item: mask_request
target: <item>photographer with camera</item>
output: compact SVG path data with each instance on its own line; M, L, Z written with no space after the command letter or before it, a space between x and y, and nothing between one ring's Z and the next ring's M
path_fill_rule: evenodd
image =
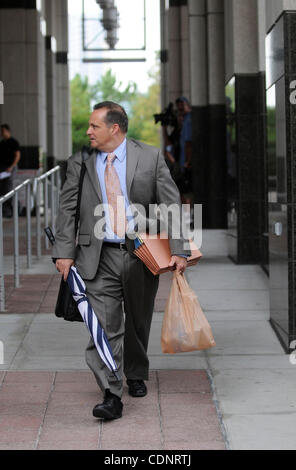
M193 222L193 205L192 182L192 169L191 165L192 151L192 131L191 108L190 104L187 98L182 96L176 100L177 113L174 109L172 102L162 113L154 115L156 125L159 121L162 126L164 145L164 153L167 165L176 184L181 194L183 204L189 204L191 209L188 219L192 228ZM170 128L173 130L169 133Z
M179 117L173 108L173 103L170 103L166 109L162 113L154 115L156 125L159 121L161 123L163 136L164 148L164 154L167 165L170 171L172 177L179 188L179 184L181 176L181 172L179 164L179 160L180 148L179 144L180 138L180 133L182 125L180 121Z

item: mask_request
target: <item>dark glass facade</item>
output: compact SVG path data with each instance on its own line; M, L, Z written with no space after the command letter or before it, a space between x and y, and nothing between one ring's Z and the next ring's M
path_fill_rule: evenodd
M240 264L257 263L266 266L268 257L267 216L266 177L266 111L265 88L265 76L262 72L258 74L235 75L226 86L227 122L227 151L228 173L228 235L229 255L233 261Z
M285 350L289 352L289 346L292 340L296 338L295 318L296 314L295 295L295 225L294 221L296 188L295 182L296 141L295 127L296 119L296 105L290 101L290 86L296 75L296 62L294 54L296 43L296 12L285 12L267 35L267 92L268 114L268 203L269 211L270 299L271 322Z

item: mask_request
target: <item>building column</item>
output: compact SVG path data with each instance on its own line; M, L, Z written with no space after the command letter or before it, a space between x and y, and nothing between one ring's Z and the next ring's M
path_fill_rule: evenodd
M206 0L189 0L188 4L189 10L189 39L190 61L190 91L192 111L192 178L194 198L194 203L203 205L203 227L208 228L207 207L208 196L207 173L208 143L208 77L207 39Z
M161 33L161 49L160 53L161 73L161 105L162 111L166 107L169 102L169 86L168 63L168 11L165 7L165 0L160 0L160 11Z
M72 152L72 141L71 122L70 99L69 75L68 62L68 4L67 0L53 0L56 4L56 31L57 47L56 60L57 82L57 152L56 159L58 164L62 164L62 162L68 159Z
M258 12L262 10L261 0L247 0L225 0L225 74L226 92L228 101L227 130L228 190L228 229L229 255L236 263L255 263L264 264L266 251L266 217L265 182L266 154L265 140L266 108L264 89L265 78L264 65L264 37L260 32L265 19L264 14L259 16Z
M4 85L4 103L0 108L0 113L1 122L7 123L11 126L13 136L21 143L21 160L18 168L27 169L38 169L42 164L47 145L46 139L45 64L43 25L41 15L37 9L35 1L23 0L2 0L0 6L0 27L1 31L0 46L0 79Z
M204 209L207 198L206 191L207 187L206 182L207 140L207 98L208 94L207 65L207 60L206 19L206 7L205 0L189 0L188 4L189 10L189 39L190 61L190 83L191 87L190 94L191 98L192 114L192 178L194 198L194 203L202 204ZM205 227L205 212L203 209L203 227Z
M168 72L169 76L168 87L168 94L169 102L174 102L182 93L182 71L181 48L180 25L180 19L181 15L180 6L180 0L169 0L168 21Z
M208 119L207 123L208 129L207 161L206 174L206 197L205 206L203 210L205 227L213 229L220 229L227 228L227 175L226 152L226 116L224 79L225 73L224 34L224 6L222 0L207 0L207 8L206 12L207 24L207 59L208 101Z
M189 45L189 13L188 4L187 0L182 2L181 1L180 12L180 39L181 61L181 84L182 90L181 95L187 97L190 101L190 68Z
M55 166L55 160L57 153L57 116L56 112L57 102L57 91L56 68L56 49L55 26L56 11L55 10L56 3L53 1L47 1L45 4L46 32L46 87L47 95L46 93L47 103L47 162L46 169L49 170Z
M296 7L295 2L284 0L266 2L267 60L267 74L266 78L267 96L268 142L268 177L269 243L270 304L271 323L282 344L287 352L295 349L290 343L296 339L296 236L295 230L296 198L296 137L295 133L296 111L296 62L295 58L296 38Z

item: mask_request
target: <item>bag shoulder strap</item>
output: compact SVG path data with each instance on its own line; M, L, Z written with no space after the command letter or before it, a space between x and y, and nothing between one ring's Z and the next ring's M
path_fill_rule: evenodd
M84 177L86 171L86 167L84 162L88 157L89 156L88 151L84 149L81 153L82 157L82 162L80 174L79 183L78 194L76 211L75 218L75 237L76 237L78 229L78 227L80 216L81 196Z

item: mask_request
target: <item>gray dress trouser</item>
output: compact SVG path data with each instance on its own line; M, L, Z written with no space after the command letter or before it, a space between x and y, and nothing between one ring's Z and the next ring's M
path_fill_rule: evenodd
M107 336L116 362L118 366L121 380L117 381L113 374L107 368L97 352L94 342L90 339L85 354L87 364L94 373L97 382L103 393L107 388L121 398L123 390L123 372L128 379L137 379L148 380L149 366L147 351L155 297L158 290L159 276L154 276L138 258L125 250L109 247L104 244L102 250L98 270L93 280L84 280L88 298Z

